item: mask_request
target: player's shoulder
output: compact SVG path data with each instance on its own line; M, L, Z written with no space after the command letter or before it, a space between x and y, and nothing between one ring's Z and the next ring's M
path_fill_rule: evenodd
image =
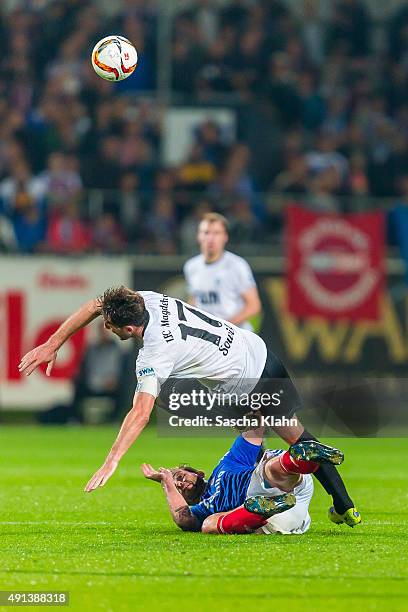
M188 274L192 273L196 269L202 266L203 262L203 257L202 253L192 257L185 262L183 268L184 274Z
M233 267L240 270L250 271L251 269L250 265L247 260L240 256L236 254L229 251L225 251L225 261L229 267Z
M242 265L246 267L250 265L249 264L246 259L234 253L229 251L225 251L225 260L236 265Z
M142 290L137 292L144 298L145 304L154 303L155 301L159 301L163 296L162 294L152 291L148 291Z

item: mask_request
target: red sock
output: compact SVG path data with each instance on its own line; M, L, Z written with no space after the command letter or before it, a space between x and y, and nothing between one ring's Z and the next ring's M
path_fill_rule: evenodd
M306 474L315 472L320 467L318 463L311 461L301 460L297 460L292 457L287 450L284 454L279 456L279 460L281 465L286 472L293 474Z
M220 534L242 534L249 533L266 524L267 520L260 515L250 512L243 507L239 507L228 514L221 515L218 519L217 524L217 529Z

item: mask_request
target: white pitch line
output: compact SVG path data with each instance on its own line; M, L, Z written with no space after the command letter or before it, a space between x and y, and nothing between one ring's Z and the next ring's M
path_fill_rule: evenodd
M113 522L104 521L90 522L66 521L50 520L48 521L0 521L0 525L44 525L57 524L62 525L83 526L106 525L114 525Z

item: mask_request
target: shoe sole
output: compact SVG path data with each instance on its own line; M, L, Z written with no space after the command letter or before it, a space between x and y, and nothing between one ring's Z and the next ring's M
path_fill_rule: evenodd
M248 497L244 503L244 507L250 512L261 515L267 518L283 512L292 508L296 503L296 496L292 493L286 493L288 494L278 495L273 497L257 496Z
M359 519L351 522L349 522L340 515L336 513L333 512L335 512L333 507L332 506L329 510L329 517L330 521L337 525L344 524L352 528L357 525L362 523L361 515L360 514L358 517L354 517Z
M292 445L289 449L289 453L295 460L314 461L318 463L328 463L336 465L342 464L344 460L344 454L338 449L328 446L316 441L303 441Z

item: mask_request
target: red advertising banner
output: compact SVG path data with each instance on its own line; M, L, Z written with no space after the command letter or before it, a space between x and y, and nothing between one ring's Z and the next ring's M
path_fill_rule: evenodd
M57 361L50 378L45 375L45 367L41 367L28 378L19 372L18 365L25 352L46 341L68 315L86 301L99 295L110 285L130 284L131 280L130 263L124 258L89 257L70 259L51 257L17 257L0 257L0 407L15 408L45 409L57 402L65 402L71 399L72 391L71 378L76 373L90 327L83 329L69 339L59 352Z
M286 221L288 310L293 314L300 317L322 316L328 319L344 319L352 321L364 320L375 321L380 318L380 302L384 285L385 269L385 224L383 214L379 212L341 215L329 214L317 214L294 205L288 208Z

